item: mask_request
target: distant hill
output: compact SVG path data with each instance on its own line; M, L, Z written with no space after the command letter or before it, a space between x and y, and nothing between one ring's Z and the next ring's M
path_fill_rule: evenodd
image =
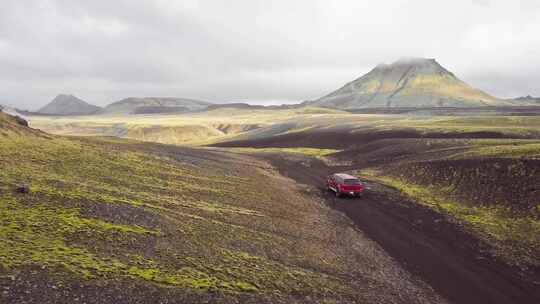
M36 112L40 114L55 115L89 115L98 113L101 109L100 107L90 104L78 98L73 95L60 94L54 98L51 102Z
M443 67L434 59L417 58L405 58L390 64L380 64L368 73L337 90L317 100L303 103L308 105L344 109L353 109L379 107L467 107L512 105L514 102L501 100L470 86L458 78L454 74Z
M164 106L142 106L134 109L133 114L170 114L186 112L190 111L189 108L185 107L181 107L171 106L172 107Z
M134 114L157 113L166 113L182 111L191 111L204 109L211 105L211 103L204 101L190 99L180 98L147 97L141 98L131 97L112 103L104 108L103 113L110 114Z
M305 108L300 104L293 104L271 105L255 105L246 103L238 102L232 102L234 103L213 104L204 109L208 111L220 109L229 109L250 110L279 110L296 109Z
M515 101L519 103L523 103L533 105L540 105L540 97L533 97L529 95L526 96L520 97L519 97L512 99Z
M253 105L245 103L226 103L224 104L213 104L207 107L206 110L226 109L226 108L241 109L249 109L253 110L258 109L267 109L269 108L262 105Z

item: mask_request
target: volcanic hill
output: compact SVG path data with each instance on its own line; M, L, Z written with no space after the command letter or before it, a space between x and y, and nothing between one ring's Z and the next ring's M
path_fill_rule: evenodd
M98 113L101 109L100 107L90 104L80 99L73 95L60 94L53 99L50 103L38 110L38 113L42 114L55 115L89 115Z
M309 105L343 109L383 107L467 107L512 105L512 102L498 99L480 90L474 88L458 78L454 74L443 67L435 59L417 58L403 58L391 64L380 64L363 76L345 85L341 88L317 100L305 102Z

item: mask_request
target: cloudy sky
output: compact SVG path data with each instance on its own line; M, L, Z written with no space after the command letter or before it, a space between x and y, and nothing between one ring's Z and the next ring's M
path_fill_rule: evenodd
M378 63L394 61L400 57L411 56L436 58L441 64L472 85L497 96L540 95L540 1L478 0L474 1L392 0L367 1L351 0L180 0L176 1L100 0L2 0L0 14L0 103L32 109L42 106L59 93L71 93L94 104L103 105L128 96L178 96L219 102L244 101L267 103L284 103L316 98L367 72Z

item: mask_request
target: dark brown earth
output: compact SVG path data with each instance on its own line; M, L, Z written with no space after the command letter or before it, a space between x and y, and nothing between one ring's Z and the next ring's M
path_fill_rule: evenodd
M441 295L454 303L476 303L513 304L540 303L539 277L524 277L520 270L507 265L489 254L489 245L468 233L458 224L427 208L400 197L397 191L370 182L368 192L362 199L337 199L323 189L324 177L329 173L351 169L351 167L328 167L324 162L317 160L304 161L292 160L276 154L268 154L264 156L277 168L280 173L300 183L310 185L319 189L316 195L324 198L329 205L345 214L353 220L359 228L382 247L406 269L418 276L434 288Z
M392 170L394 174L422 185L435 185L441 188L448 187L453 189L452 193L453 197L459 197L461 201L476 205L490 206L501 205L507 207L515 212L534 214L537 207L540 194L540 159L487 158L477 159L438 160L424 161L402 164L386 169L386 171Z
M510 135L501 132L491 131L449 132L430 132L422 133L412 128L408 129L405 128L401 130L358 130L354 132L350 132L347 130L335 130L317 129L283 134L267 137L244 140L236 140L212 144L211 146L218 147L252 147L256 148L277 147L303 147L318 148L341 149L349 148L353 145L365 144L379 140L400 138L401 139L429 138L450 139L502 139L506 138L521 139L538 138L535 136L519 136L514 134Z
M530 157L508 157L475 155L457 158L451 156L469 151L475 144L466 139L392 138L372 141L362 145L358 145L332 155L336 160L352 162L357 168L376 167L387 175L426 186L435 186L441 189L448 189L447 194L465 204L475 206L500 206L508 208L517 213L536 214L536 210L540 193L540 159Z
M431 115L445 115L467 116L472 114L477 115L494 115L527 116L536 116L540 115L540 106L515 106L499 107L485 106L483 107L460 108L452 107L436 107L428 108L406 107L392 107L370 108L350 110L347 110L348 112L362 114L416 114L421 113L423 114L428 113Z

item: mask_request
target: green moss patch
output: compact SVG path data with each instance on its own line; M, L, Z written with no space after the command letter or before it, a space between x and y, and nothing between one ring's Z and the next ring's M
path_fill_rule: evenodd
M284 198L264 181L248 178L237 173L235 167L207 161L202 165L178 161L170 157L170 147L156 146L157 150L164 149L166 153L151 153L131 142L108 139L88 139L11 135L0 139L0 266L9 272L26 266L36 266L75 280L104 280L124 278L178 288L235 293L330 295L342 292L355 293L342 280L315 270L308 270L294 264L297 238L294 231L298 219L304 217L301 208L290 215L290 208L280 205ZM14 190L19 183L30 184L30 194L16 194ZM266 257L266 252L272 252L273 258ZM318 260L309 262L316 265Z

